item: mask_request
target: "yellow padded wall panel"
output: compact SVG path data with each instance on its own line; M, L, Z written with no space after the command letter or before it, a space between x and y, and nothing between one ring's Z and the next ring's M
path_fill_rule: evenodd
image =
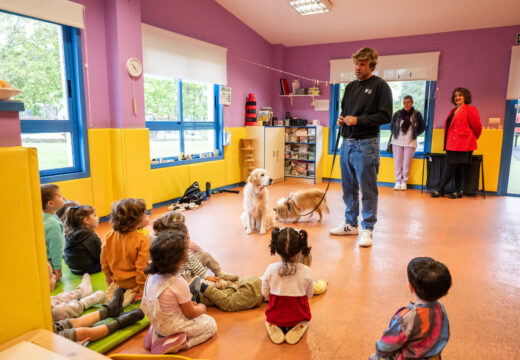
M333 159L333 154L329 155L328 150L329 128L324 126L323 131L323 178L329 178ZM341 174L339 162L339 153L340 149L338 149L338 154L334 166L334 170L332 176L333 179L341 179Z
M151 171L152 191L152 199L154 204L177 198L182 196L189 185L191 185L189 175L189 165L180 165L182 166L177 166L155 169Z
M222 161L215 161L203 163L199 163L191 164L189 168L190 184L196 181L198 182L201 190L205 192L206 186L206 182L211 182L211 188L216 188L221 187L226 185L226 169L225 162L221 160Z
M93 204L96 210L98 216L104 216L109 215L111 206L113 199L112 177L111 144L110 129L89 129L88 132L91 181Z
M224 158L226 170L224 171L226 172L225 185L235 184L246 180L242 178L242 173L243 155L240 149L240 140L245 137L245 127L236 127L234 128L227 128L231 133L231 144L227 146L224 146Z
M78 179L59 182L55 182L56 185L59 186L64 197L69 200L73 200L77 201L81 204L87 204L95 207L94 204L92 194L92 184L90 176L89 178Z
M140 198L146 200L147 208L151 208L153 203L151 185L150 153L149 142L149 133L148 129L110 129L111 141L112 165L114 201L129 197Z
M4 271L0 272L0 283L2 287L2 294L0 301L2 324L0 328L0 344L31 330L39 328L52 329L52 324L50 308L50 294L43 226L40 186L36 149L18 147L0 148L0 173L10 175L1 177L2 199L3 206L0 207L0 226L3 230L2 239L2 248L0 259Z

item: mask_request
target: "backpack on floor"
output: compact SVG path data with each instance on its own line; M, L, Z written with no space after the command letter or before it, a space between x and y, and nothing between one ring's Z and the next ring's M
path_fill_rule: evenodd
M179 203L188 203L193 202L197 204L198 205L200 205L203 200L203 194L199 187L199 186L198 182L194 182L191 186L188 187L183 196L179 201Z

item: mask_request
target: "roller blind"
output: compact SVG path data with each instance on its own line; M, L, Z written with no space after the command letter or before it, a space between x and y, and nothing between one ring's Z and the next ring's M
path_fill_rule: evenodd
M512 46L511 60L510 64L508 84L506 100L513 100L520 99L520 45Z
M379 56L377 65L374 74L388 81L404 81L421 80L436 81L438 73L438 64L440 52L428 52L426 53L420 53L384 56ZM349 58L347 59L340 59L330 60L330 83L338 83L349 82L355 80L353 59Z
M78 28L84 29L84 7L83 5L66 0L0 0L0 9L11 12L35 18L49 21Z
M227 49L219 46L142 23L143 61L143 67L145 73L173 78L217 84L223 85L227 85L227 68L226 63Z

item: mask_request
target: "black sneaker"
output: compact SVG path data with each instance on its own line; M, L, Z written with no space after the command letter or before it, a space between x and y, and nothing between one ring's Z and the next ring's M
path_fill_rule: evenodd
M116 318L118 316L124 311L123 307L124 293L123 289L119 286L115 291L113 297L108 304L104 305L104 307L106 307L108 311L107 316L112 318Z
M144 314L142 310L140 309L134 309L129 312L125 312L120 314L115 320L119 323L119 329L120 329L124 328L141 320L144 318Z

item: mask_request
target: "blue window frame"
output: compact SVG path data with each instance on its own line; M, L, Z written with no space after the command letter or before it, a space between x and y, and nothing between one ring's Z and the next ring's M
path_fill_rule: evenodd
M37 147L40 172L40 182L44 183L74 179L90 176L84 94L83 70L81 43L81 34L79 29L24 16L0 11L3 22L0 26L8 26L9 20L18 21L27 33L34 32L35 36L45 28L48 33L53 33L54 48L49 51L55 61L48 66L53 67L54 77L49 76L48 81L53 81L53 91L60 93L55 97L62 98L53 103L52 96L45 97L45 91L52 87L46 83L40 87L31 87L22 69L14 69L15 60L9 58L4 65L11 66L3 76L16 78L22 91L22 99L26 104L26 111L20 114L22 146ZM28 63L27 67L35 78L40 74L33 73L37 60ZM31 48L21 51L24 62ZM49 103L40 100L52 98ZM48 79L44 77L39 81L44 81ZM35 98L29 98L33 93ZM39 53L33 57L38 58Z
M414 98L415 105L419 104L423 104L419 110L422 114L425 122L426 128L424 135L423 147L420 143L418 149L415 154L420 156L431 151L431 140L433 128L433 114L435 102L436 81L425 81L423 82L414 82L424 87L424 97L419 99L416 94ZM331 106L329 124L329 137L328 144L329 154L333 154L338 128L336 121L339 116L341 103L342 98L346 84L331 84ZM382 157L391 157L392 155L387 152L386 149L390 132L390 124L386 124L380 127L380 152ZM394 98L394 112L402 108L401 102L403 96L407 95L406 90L402 93ZM393 83L389 83L391 87L399 82ZM341 145L341 137L340 139L340 147Z
M190 82L179 79L172 80L145 74L145 100L146 126L150 132L150 141L151 169L198 162L223 159L223 107L220 103L219 95L220 85ZM185 159L188 154L190 159ZM219 152L215 156L215 150ZM181 154L185 155L181 160Z

